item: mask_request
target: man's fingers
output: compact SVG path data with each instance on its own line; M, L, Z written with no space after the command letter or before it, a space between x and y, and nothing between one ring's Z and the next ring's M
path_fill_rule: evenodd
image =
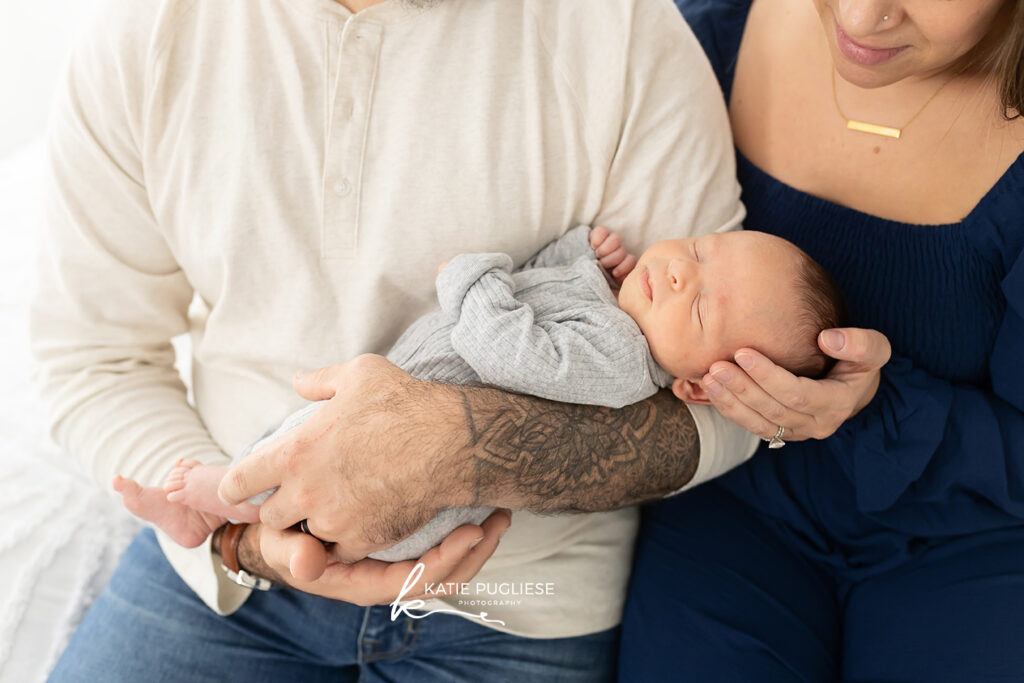
M330 560L321 544L311 537L297 532L273 530L265 527L261 537L261 549L267 564L286 577L291 568L302 571L297 565L310 557L315 561L319 560L318 552L325 555L325 567L320 577L304 586L300 580L293 583L300 589L361 605L386 604L394 601L399 595L417 564L422 562L424 569L416 584L402 595L402 601L414 600L426 592L426 584L456 581L468 581L475 575L494 551L502 533L509 527L510 515L509 510L499 509L486 519L481 526L465 525L453 531L442 543L417 560L389 563L367 558L350 565Z
M328 559L326 550L322 543L311 537L301 534L311 541L295 542L293 551L289 559L288 567L291 575L300 581L307 582L315 581L322 575L327 565Z
M467 583L476 575L495 551L501 538L511 523L511 513L509 509L501 508L496 510L486 519L482 522L481 527L484 531L484 539L475 546L471 548L464 558L444 580L448 583Z
M468 553L472 544L482 535L481 528L470 525L457 528L441 544L431 549L419 559L392 563L367 558L351 564L329 563L317 584L329 590L324 595L335 594L349 596L341 598L360 605L387 604L393 602L401 593L403 602L425 594L427 584L441 583ZM421 563L425 566L417 582L402 595L403 588L416 566Z
M259 508L260 521L266 526L274 529L283 530L294 526L307 517L305 510L309 507L294 498L295 489L287 489L283 488L276 491L261 504ZM315 536L318 532L313 529L311 524L310 530ZM325 536L323 540L334 540Z
M218 494L223 501L231 505L237 505L252 496L280 485L282 477L278 468L272 466L273 456L276 451L271 444L252 453L233 466L223 478L218 488Z
M487 538L481 526L463 525L452 531L441 543L428 551L417 561L425 566L419 581L402 599L406 600L425 594L427 584L435 584L449 582L448 578L467 557L473 549ZM407 571L402 580L409 575Z
M328 400L336 394L336 381L343 364L336 364L327 366L314 371L300 370L293 376L293 389L301 396L310 401Z
M511 523L511 512L507 509L501 508L496 510L484 520L480 526L465 525L454 530L441 544L424 555L419 561L424 563L426 567L420 582L415 588L403 597L406 600L422 597L427 583L460 583L467 582L474 577L494 552L500 539ZM406 570L403 576L409 576Z
M279 530L263 527L260 536L260 550L266 563L283 577L289 577L293 564L308 576L314 573L316 568L321 567L312 578L293 575L296 580L311 581L319 577L327 563L327 552L322 543L316 539L300 532L285 530Z
M822 331L819 335L818 343L823 352L834 358L857 363L867 367L876 369L886 365L891 355L891 346L887 338L881 333L875 330L856 328L837 328Z

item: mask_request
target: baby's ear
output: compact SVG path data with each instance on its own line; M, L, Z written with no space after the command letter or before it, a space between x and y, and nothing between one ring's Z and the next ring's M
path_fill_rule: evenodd
M672 389L675 396L686 403L703 404L711 404L711 403L704 388L700 383L689 380L680 379L673 380Z

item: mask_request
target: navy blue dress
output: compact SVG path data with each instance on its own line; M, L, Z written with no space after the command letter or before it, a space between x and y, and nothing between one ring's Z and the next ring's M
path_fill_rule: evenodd
M887 335L895 351L875 399L828 440L793 443L777 453L762 449L750 462L716 481L645 510L624 630L621 668L624 680L770 681L775 680L1024 680L1024 383L1024 155L1020 156L963 221L946 225L914 225L882 219L811 196L774 179L736 153L748 226L790 239L819 261L836 279L848 299L853 326L878 329ZM728 97L750 0L680 0L676 1L703 46Z

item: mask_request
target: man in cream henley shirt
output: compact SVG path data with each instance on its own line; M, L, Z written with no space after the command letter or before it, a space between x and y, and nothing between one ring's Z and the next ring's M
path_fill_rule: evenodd
M32 319L33 344L56 439L105 487L117 472L150 485L160 482L177 457L220 463L303 403L289 383L296 368L321 366L389 348L404 328L433 306L436 267L459 252L506 252L519 264L575 224L604 224L622 232L633 252L656 240L733 229L743 218L728 123L719 88L698 44L669 0L445 0L427 8L390 0L353 15L333 0L111 0L78 42L52 127L45 243ZM474 584L553 584L553 594L526 596L520 606L486 608L511 633L547 639L606 630L619 622L638 518L635 508L595 514L545 518L517 510L508 533ZM186 551L163 537L160 545L179 574L213 610L227 614L239 608L249 593L224 577L208 546ZM694 407L702 451L696 483L744 461L753 448L752 438L707 407ZM174 369L171 337L191 334L194 406Z

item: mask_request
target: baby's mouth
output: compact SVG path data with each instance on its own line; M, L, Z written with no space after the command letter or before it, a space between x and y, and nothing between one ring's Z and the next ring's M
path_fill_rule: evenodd
M645 268L641 274L640 281L640 287L645 296L653 303L653 292L650 280L650 273L648 268Z

